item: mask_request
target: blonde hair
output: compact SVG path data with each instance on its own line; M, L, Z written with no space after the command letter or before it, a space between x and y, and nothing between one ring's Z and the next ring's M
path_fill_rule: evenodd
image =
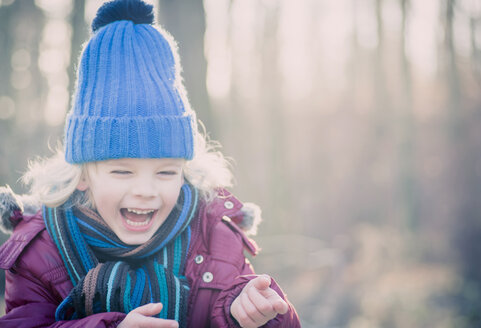
M28 170L21 179L25 184L30 185L30 192L34 198L49 207L55 207L65 203L76 191L80 194L76 199L77 203L88 204L88 200L85 193L78 192L76 188L82 177L86 172L86 163L82 164L71 164L65 161L65 154L62 146L58 146L55 155L49 158L39 158L29 163ZM184 175L186 179L200 191L201 196L204 200L209 201L215 197L217 193L216 189L230 187L233 185L233 177L229 160L219 151L220 145L218 142L210 140L206 134L198 132L194 132L194 155L193 159L186 162L184 169ZM203 128L203 124L199 125Z

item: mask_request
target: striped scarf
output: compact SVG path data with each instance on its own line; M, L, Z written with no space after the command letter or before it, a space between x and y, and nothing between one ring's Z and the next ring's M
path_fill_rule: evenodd
M80 318L96 313L113 311L127 313L145 303L160 302L164 305L158 317L172 319L179 321L179 327L184 327L186 323L187 307L189 288L187 280L183 274L191 234L190 223L196 212L198 201L198 190L188 183L183 185L176 205L164 223L149 241L141 245L127 245L122 242L94 211L76 207L70 202L56 208L43 207L43 214L47 229L59 251L74 287L56 310L56 320L64 320Z

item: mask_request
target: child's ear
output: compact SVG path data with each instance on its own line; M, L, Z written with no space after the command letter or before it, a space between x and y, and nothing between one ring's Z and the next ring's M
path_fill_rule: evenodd
M78 184L77 185L76 189L82 191L83 191L87 190L89 186L86 178L83 174Z

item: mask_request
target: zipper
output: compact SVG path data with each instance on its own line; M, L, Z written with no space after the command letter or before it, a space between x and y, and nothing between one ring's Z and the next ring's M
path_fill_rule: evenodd
M195 224L192 228L191 240L189 249L187 253L186 260L187 261L190 257L192 255L192 251L194 248L199 237L198 235L200 234L201 215L199 215L195 218L196 220Z

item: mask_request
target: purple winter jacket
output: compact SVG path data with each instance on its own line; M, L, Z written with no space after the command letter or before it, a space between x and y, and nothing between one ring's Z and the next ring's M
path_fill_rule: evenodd
M188 327L240 327L230 314L230 306L247 282L256 277L252 267L243 254L244 249L254 255L257 251L257 247L237 225L242 205L238 200L226 191L222 191L217 198L207 204L202 204L192 224L192 238L191 247L188 253L185 274L191 286L189 301ZM5 292L6 314L0 318L0 327L116 327L125 317L125 313L113 312L95 314L82 319L66 321L55 321L54 313L57 307L73 287L57 248L47 232L40 212L29 216L16 212L12 218L15 228L11 236L0 248L0 268L6 270L6 281ZM298 315L278 285L272 280L272 286L289 304L288 312L269 321L264 327L280 327L291 328L300 327Z

